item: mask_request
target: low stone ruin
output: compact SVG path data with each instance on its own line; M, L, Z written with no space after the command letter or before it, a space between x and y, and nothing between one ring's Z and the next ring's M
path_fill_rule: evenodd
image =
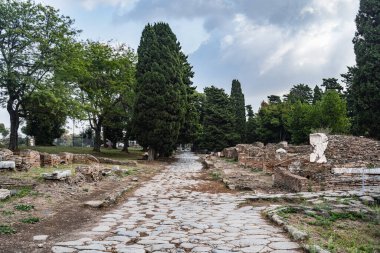
M58 154L40 153L37 151L27 149L16 152L12 152L11 150L2 148L4 149L0 149L0 169L20 170L18 171L28 170L34 167L53 167L57 166L61 164L97 164L102 163L123 165L130 166L137 166L136 162L132 161L121 161L115 160L108 158L99 158L99 159L92 155L88 154L75 154L64 152Z
M223 149L222 156L236 160L242 166L254 169L260 169L273 174L273 181L275 186L286 188L292 191L314 191L330 189L349 189L363 187L380 187L380 142L375 140L360 137L337 135L328 135L319 133L310 135L310 145L303 145L299 146L289 145L285 142L265 145L261 143L247 144L240 144L235 147Z
M62 171L55 171L51 173L43 173L42 176L44 179L49 180L64 180L71 176L71 170L66 170Z

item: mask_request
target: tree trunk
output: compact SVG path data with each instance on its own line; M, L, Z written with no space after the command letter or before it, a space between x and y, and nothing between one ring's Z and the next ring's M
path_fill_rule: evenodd
M18 127L19 129L20 119L17 110L13 109L13 101L8 101L7 106L7 111L9 112L10 118L10 139L9 146L8 148L13 151L17 150L18 148Z
M124 137L124 145L122 151L122 152L129 153L128 146L129 148L129 139L127 135Z
M95 127L94 131L95 129L95 133L94 146L93 151L98 152L100 152L101 144L102 140L101 142L101 125L99 124Z
M148 153L148 161L153 161L155 159L155 155L156 155L155 149L151 148L149 148Z

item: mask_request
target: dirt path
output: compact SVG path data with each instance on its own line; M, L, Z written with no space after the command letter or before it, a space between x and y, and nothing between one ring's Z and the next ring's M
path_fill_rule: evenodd
M178 160L139 189L120 207L100 217L99 221L94 220L90 227L80 227L81 232L76 231L70 236L76 240L57 242L51 251L58 253L65 252L97 253L102 252L131 252L135 253L152 252L211 252L215 253L240 252L300 252L299 245L289 240L282 230L267 223L260 215L261 207L238 207L244 199L240 194L220 193L216 194L192 191L188 188L205 182L193 178L201 171L201 164L197 161L197 157L190 153L183 153L178 156Z

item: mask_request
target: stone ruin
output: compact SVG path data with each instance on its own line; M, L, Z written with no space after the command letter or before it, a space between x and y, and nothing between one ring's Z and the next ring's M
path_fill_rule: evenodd
M274 186L282 187L295 192L305 191L336 190L371 187L380 187L380 141L360 137L337 135L328 135L318 133L310 135L310 145L289 145L285 142L264 145L263 143L245 144L240 144L235 147L226 148L220 155L237 161L239 165L250 168L263 170L273 175L273 180Z
M136 162L132 161L120 161L107 158L99 158L99 159L92 155L88 154L75 154L64 152L57 154L41 153L37 151L27 149L16 152L12 152L12 151L8 149L2 148L0 151L0 169L8 169L22 171L28 170L32 168L39 167L54 167L61 164L97 164L102 163L123 165L130 166L136 166Z

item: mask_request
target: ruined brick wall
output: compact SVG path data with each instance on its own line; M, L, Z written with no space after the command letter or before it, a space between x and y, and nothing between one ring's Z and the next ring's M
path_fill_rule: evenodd
M279 167L274 170L273 178L274 184L274 186L279 187L285 188L291 191L296 192L307 191L310 186L311 188L310 182L307 178L297 175L293 174L285 168Z
M41 165L43 167L47 167L56 166L60 164L61 162L61 157L55 154L44 153L40 153Z
M370 139L361 137L338 135L328 135L328 145L325 153L328 163L338 166L343 167L366 167L371 166L376 167L380 167L380 141Z

